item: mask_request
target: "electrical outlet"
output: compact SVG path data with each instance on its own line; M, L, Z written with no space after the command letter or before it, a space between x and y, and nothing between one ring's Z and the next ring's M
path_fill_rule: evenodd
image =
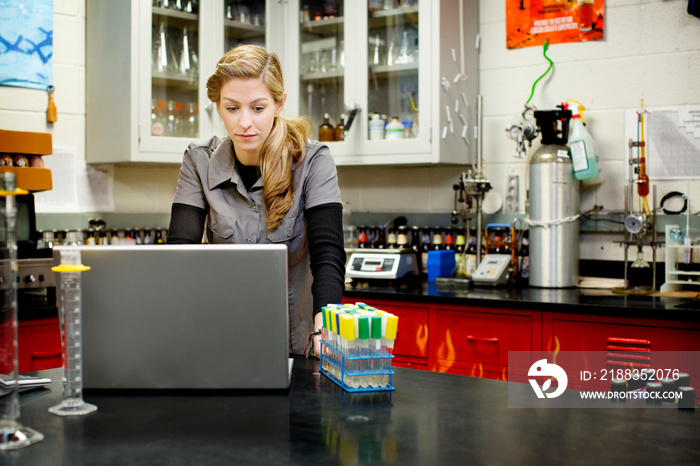
M518 202L519 181L519 177L516 175L509 175L508 177L506 191L506 198L504 208L504 213L517 213L519 209Z

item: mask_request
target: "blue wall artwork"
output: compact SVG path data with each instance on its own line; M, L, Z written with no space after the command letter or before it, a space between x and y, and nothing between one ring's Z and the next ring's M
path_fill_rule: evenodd
M0 0L0 85L22 87L45 90L53 84L53 70L52 66L53 44L53 0Z

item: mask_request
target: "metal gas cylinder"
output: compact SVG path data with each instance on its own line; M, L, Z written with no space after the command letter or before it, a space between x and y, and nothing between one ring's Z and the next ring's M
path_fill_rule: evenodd
M535 111L535 117L542 136L542 146L533 154L529 163L529 187L530 286L548 288L577 287L579 279L579 181L574 177L573 166L567 145L568 123L572 112L564 110L553 111Z

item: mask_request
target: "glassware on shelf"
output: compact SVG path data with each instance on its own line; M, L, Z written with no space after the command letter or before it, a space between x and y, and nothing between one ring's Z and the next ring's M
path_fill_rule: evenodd
M382 58L381 47L381 43L380 36L377 34L374 39L374 43L372 55L370 61L370 65L375 66L381 65L383 61Z
M401 41L396 62L398 64L406 64L415 63L416 59L413 48L409 40L408 30L403 30L403 37Z
M175 57L164 22L161 22L158 27L158 33L154 41L154 71L161 72L172 72L177 69Z
M196 138L199 132L198 110L196 104L193 102L188 102L185 116L183 119L183 128L182 135L183 137Z
M178 137L180 134L181 118L181 114L177 107L177 103L173 100L168 100L167 105L167 117L164 135L172 137Z
M157 101L154 108L152 108L151 123L151 132L152 136L163 136L165 131L166 122L165 105L165 101Z
M389 43L387 51L387 58L386 63L389 67L394 65L396 60L396 56L394 40L392 39Z
M188 27L184 26L182 33L182 45L180 50L179 65L179 72L184 75L193 76L197 76L197 70L198 60L196 52L193 48L190 43Z

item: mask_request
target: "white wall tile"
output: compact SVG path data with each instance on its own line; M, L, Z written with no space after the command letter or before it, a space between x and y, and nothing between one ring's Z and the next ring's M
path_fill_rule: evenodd
M85 32L85 16L54 15L54 51L53 58L54 66L57 64L63 64L79 66L85 66L86 41Z

